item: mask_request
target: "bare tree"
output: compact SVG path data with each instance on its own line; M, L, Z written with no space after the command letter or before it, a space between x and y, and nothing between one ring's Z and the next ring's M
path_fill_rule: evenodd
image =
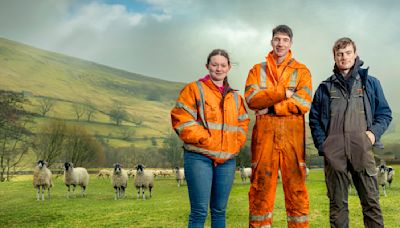
M27 123L31 122L30 117L25 112L22 105L27 102L22 93L18 93L0 90L0 180L1 182L9 180L11 175L10 170L14 169L17 167L28 150L30 145L30 131L26 127Z
M161 150L166 160L170 163L171 167L182 166L183 164L183 150L182 148L183 144L182 142L176 134L175 132L171 131L170 131L167 136L164 140L164 142L163 146Z
M124 140L128 140L132 139L132 137L136 134L136 130L131 127L122 127L120 130L121 138Z
M35 139L33 144L33 148L36 155L37 159L41 159L48 162L48 167L50 167L53 163L59 159L63 151L64 142L65 138L66 124L62 121L53 121L48 123L41 127L37 134L36 133Z
M85 111L88 123L89 122L94 118L96 112L96 108L93 103L89 102L88 102L86 106L86 111Z
M46 116L46 115L51 109L55 104L57 102L53 99L48 97L43 97L39 102L39 111L42 116Z
M74 103L73 105L73 109L77 120L79 121L84 114L86 113L86 109L85 105L81 104Z
M81 126L68 126L66 132L66 137L64 147L64 160L73 162L77 166L95 164L104 162L104 154L103 149L100 142L97 141L93 136L89 135L85 128Z

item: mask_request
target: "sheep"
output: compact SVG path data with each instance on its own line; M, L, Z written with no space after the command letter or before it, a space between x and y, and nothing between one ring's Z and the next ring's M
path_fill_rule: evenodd
M278 169L278 180L279 182L282 178L281 171L282 170Z
M86 197L86 188L89 182L89 175L86 169L81 167L78 167L74 168L73 163L69 162L65 162L64 165L64 182L65 184L68 188L68 193L67 198L69 198L70 192L70 185L74 186L73 187L73 191L75 194L75 189L76 185L82 186L81 187L81 195L85 197Z
M40 198L40 189L42 189L42 200L44 200L44 193L47 188L48 194L48 199L50 199L50 190L53 185L52 180L52 172L47 168L47 164L44 160L39 160L38 162L37 160L37 165L34 170L33 173L33 185L37 190L37 199L39 202Z
M136 169L136 175L134 183L135 183L135 186L138 191L137 197L139 200L141 191L142 193L142 197L145 201L146 198L145 193L145 189L149 188L149 197L151 198L152 196L151 191L154 185L154 176L153 172L146 170L144 170L145 166L141 164L139 164L135 167Z
M108 179L111 175L111 171L110 171L106 169L101 169L97 175L98 178L106 178Z
M387 181L389 185L389 189L391 186L391 182L392 184L394 173L395 175L395 169L394 171L393 167L389 166L387 166L387 172L388 174Z
M252 169L250 168L246 168L243 166L241 166L240 169L240 174L242 181L243 185L246 181L246 178L250 178L252 174Z
M387 177L388 179L387 167L383 164L376 168L376 169L378 173L377 176L378 181L378 185L381 185L383 190L384 196L387 196L386 191Z
M159 170L158 172L158 176L163 176L164 177L171 176L173 172L170 171L172 170Z
M125 189L127 188L128 176L127 172L125 171L119 163L115 163L117 164L114 164L114 168L112 176L112 184L115 190L115 200L120 199L118 198L123 198L125 194Z
M179 168L180 167L175 167L174 171L175 170L176 179L178 187L180 187L180 186L183 182L184 180L185 182L185 175L184 170Z
M282 177L281 170L279 167L278 172L278 181L281 181ZM305 178L307 178L309 176L310 170L307 166L305 169L306 174Z
M130 177L134 178L136 174L136 170L131 169L127 171L128 178L130 178Z

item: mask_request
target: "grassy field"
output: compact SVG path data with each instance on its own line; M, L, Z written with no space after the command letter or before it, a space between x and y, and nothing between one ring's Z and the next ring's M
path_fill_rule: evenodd
M109 180L101 179L91 176L91 180L87 191L88 197L84 198L79 197L66 199L66 188L62 182L62 177L56 179L51 200L37 201L35 191L32 186L31 176L19 176L13 182L0 183L0 227L131 227L186 227L189 210L189 205L186 185L178 189L175 180L160 178L156 179L152 198L148 200L136 200L136 191L132 188L134 180L130 180L127 191L127 198L120 200L113 200L114 193ZM329 227L329 222L328 218L329 208L322 169L311 170L307 184L310 196L310 227L316 227L320 228ZM248 196L249 184L242 184L238 174L237 174L228 205L227 220L227 227L238 228L247 227L248 215ZM400 198L400 182L395 180L391 189L387 190L388 197L381 196L381 203L386 227L391 228L400 227L400 222L397 216L400 212L399 204ZM279 183L274 213L274 227L287 227L282 188ZM358 197L354 194L349 195L350 227L363 227L361 210ZM210 227L209 219L205 227ZM400 170L400 166L394 166L395 169Z

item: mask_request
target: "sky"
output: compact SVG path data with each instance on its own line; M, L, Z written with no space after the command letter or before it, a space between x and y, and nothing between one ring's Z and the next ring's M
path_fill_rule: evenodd
M207 74L205 65L208 54L215 48L223 48L229 52L233 65L228 77L232 87L243 91L248 72L254 64L264 61L271 48L270 42L273 28L281 24L288 24L294 32L292 51L295 59L307 65L312 74L314 91L321 81L332 75L333 63L332 45L338 38L349 37L355 41L358 55L365 62L364 67L370 67L369 72L380 80L389 103L395 112L400 112L400 102L396 102L400 85L400 70L397 55L400 50L400 1L392 0L365 0L361 1L345 0L320 1L316 0L255 0L249 1L241 0L86 0L0 0L0 37L24 43L38 48L61 53L147 76L184 83L193 81Z

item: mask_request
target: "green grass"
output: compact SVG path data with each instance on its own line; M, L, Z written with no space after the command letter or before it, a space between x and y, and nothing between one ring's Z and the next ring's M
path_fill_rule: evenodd
M109 180L103 180L91 175L91 180L87 191L88 197L84 198L79 197L66 199L66 188L62 182L62 177L55 179L55 187L53 188L51 200L37 201L35 191L32 186L31 176L22 176L11 182L0 183L0 227L125 227L186 227L189 210L189 203L186 185L180 188L176 187L176 182L172 179L159 178L155 180L155 186L152 200L136 200L136 191L132 188L134 180L130 180L127 191L127 198L120 200L113 200L114 193ZM320 228L329 227L329 206L324 179L323 170L312 170L307 183L310 198L310 227L316 227ZM240 228L248 226L248 196L249 184L242 184L238 174L237 174L228 205L227 218L227 227ZM381 196L381 205L386 227L395 228L400 226L400 222L397 216L400 212L399 204L400 198L400 183L395 179L391 189L387 189L388 197ZM274 213L274 227L287 227L282 188L279 182ZM350 227L363 227L361 208L359 204L359 198L352 193L349 197ZM210 227L209 218L205 227ZM394 166L395 169L400 170L400 166Z

